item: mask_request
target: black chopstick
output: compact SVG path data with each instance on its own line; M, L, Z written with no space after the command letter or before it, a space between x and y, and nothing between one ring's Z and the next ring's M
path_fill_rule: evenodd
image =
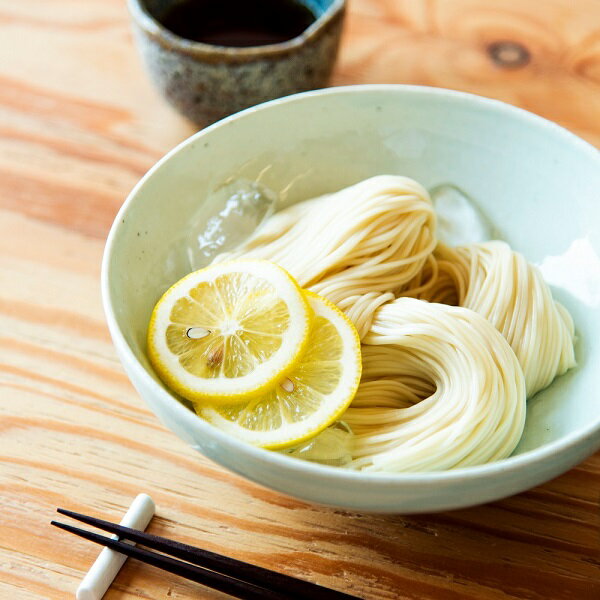
M53 525L138 560L166 571L226 593L234 597L246 600L289 600L290 596L242 581L235 578L171 558L167 556L153 552L75 527L55 521L50 521Z
M310 598L314 600L357 600L356 597L289 576L192 546L63 509L57 509L59 513L118 535L122 539L129 540L187 561L183 563L165 556L137 548L127 544L74 527L55 522L53 524L66 530L158 567L241 598L255 598L295 600ZM227 589L216 587L214 583L226 585ZM239 595L245 593L254 594L258 589L259 595Z

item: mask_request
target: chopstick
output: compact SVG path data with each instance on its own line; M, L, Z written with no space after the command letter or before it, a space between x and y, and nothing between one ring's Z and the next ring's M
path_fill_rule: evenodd
M89 540L102 545L145 563L204 585L244 600L260 600L264 598L270 600L288 600L291 596L285 596L278 592L273 592L263 587L257 586L199 567L156 553L132 546L116 540L58 522L52 521L51 524Z
M313 600L359 600L354 596L327 588L267 569L192 546L143 532L89 516L59 508L59 513L117 535L122 539L128 540L165 553L161 554L147 550L104 536L53 520L51 524L89 540L146 563L245 600L299 600L309 598ZM166 554L183 559L186 563L164 555Z

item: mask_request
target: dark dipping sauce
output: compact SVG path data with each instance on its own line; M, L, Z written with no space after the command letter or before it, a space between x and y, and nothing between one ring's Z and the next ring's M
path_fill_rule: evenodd
M234 47L246 47L280 43L291 39L301 34L316 20L312 11L306 6L295 0L183 0L173 4L160 18L161 23L169 30L183 38L207 44Z

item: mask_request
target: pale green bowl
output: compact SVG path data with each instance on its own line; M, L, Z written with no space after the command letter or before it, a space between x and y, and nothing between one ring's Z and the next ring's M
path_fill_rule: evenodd
M217 463L263 485L309 501L368 511L407 513L438 511L482 503L508 496L551 479L575 465L600 447L600 159L594 148L553 123L500 102L444 90L421 87L386 85L330 89L283 98L239 113L192 136L160 160L135 187L116 218L106 246L102 275L103 304L116 349L133 384L162 422L184 440ZM568 307L577 325L577 367L528 402L528 419L522 441L513 457L491 464L445 472L414 474L365 474L312 464L249 446L212 428L175 399L155 376L146 356L145 335L150 312L165 288L190 270L178 242L206 196L231 176L256 179L280 193L285 204L337 189L382 172L408 175L428 186L454 182L477 200L506 240L532 262L541 264L557 298Z

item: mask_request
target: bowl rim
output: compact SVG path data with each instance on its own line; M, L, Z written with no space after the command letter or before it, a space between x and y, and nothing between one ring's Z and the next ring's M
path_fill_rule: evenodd
M596 437L585 457L590 456L600 444L600 417L576 431L537 448L495 462L443 471L397 473L356 471L305 461L278 453L249 445L215 428L195 415L153 379L139 361L128 344L118 324L110 295L111 256L124 217L143 186L162 166L189 145L212 130L224 127L255 112L261 112L278 105L289 104L313 97L343 95L360 95L366 93L398 93L417 96L422 94L448 98L453 102L466 103L500 112L529 124L548 129L554 134L560 136L568 143L591 155L600 164L600 152L590 144L556 123L518 107L493 99L465 92L426 86L399 84L366 84L362 85L340 86L300 93L262 103L229 116L197 132L179 143L154 164L134 186L116 215L106 241L101 268L101 285L102 301L109 330L122 362L126 362L133 372L178 419L201 433L209 433L217 441L257 461L284 468L289 471L320 477L326 476L331 483L346 483L367 482L382 486L394 486L400 484L430 484L463 482L484 477L488 478L542 464L546 459Z

